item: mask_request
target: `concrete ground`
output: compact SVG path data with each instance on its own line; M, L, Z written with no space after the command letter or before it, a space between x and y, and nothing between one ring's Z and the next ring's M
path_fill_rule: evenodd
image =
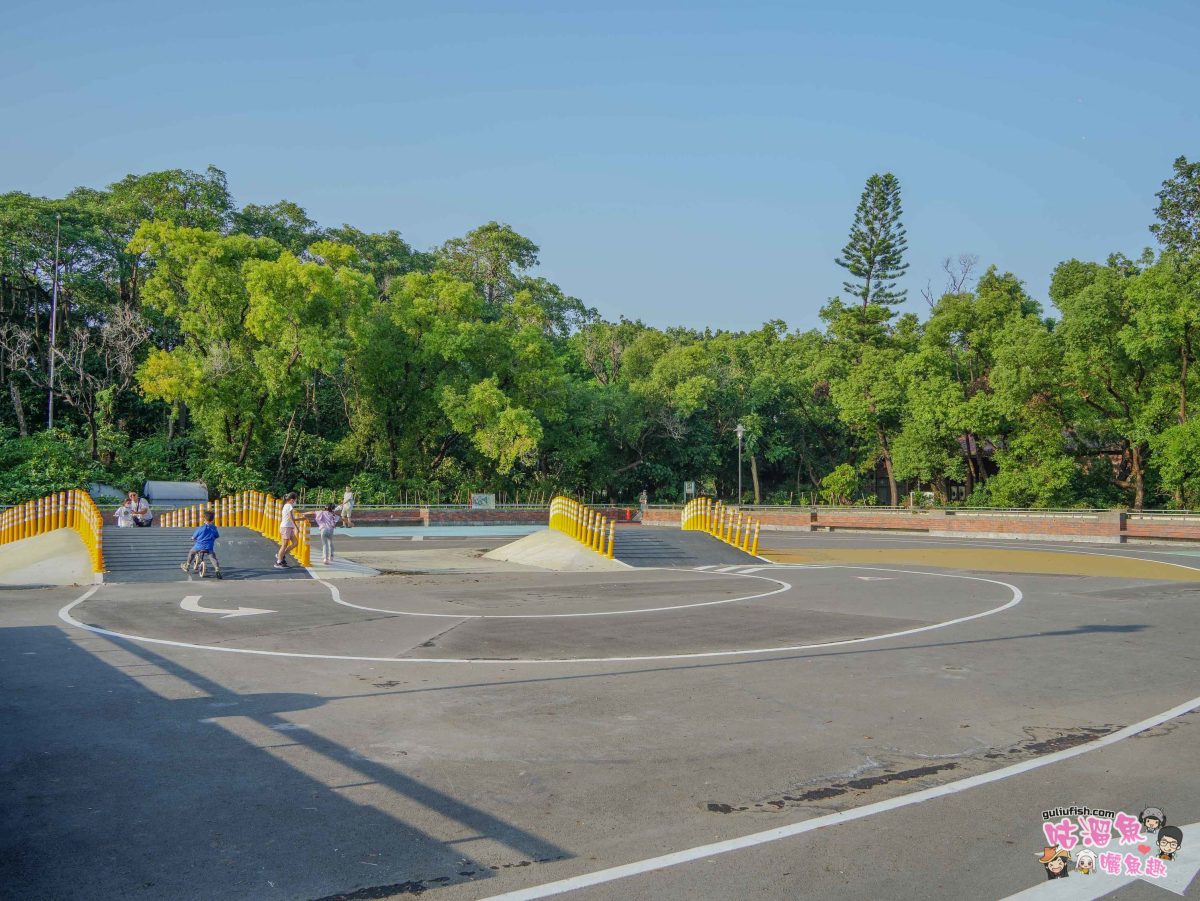
M18 898L313 899L563 897L586 899L800 898L997 899L1030 889L1129 899L1165 897L1164 887L1097 874L1046 883L1041 864L1043 810L1079 805L1133 812L1154 804L1176 825L1200 822L1200 609L1200 552L1190 549L942 541L902 536L771 533L765 555L786 560L815 554L819 563L591 573L504 571L391 575L355 580L151 584L0 593L0 896ZM1200 859L1200 836L1191 829L1168 874L1190 898L1200 891L1184 879ZM392 553L421 552L424 542L396 541Z
M60 529L44 534L0 545L0 588L37 588L70 585L89 585L96 581L89 553L80 535L72 529Z

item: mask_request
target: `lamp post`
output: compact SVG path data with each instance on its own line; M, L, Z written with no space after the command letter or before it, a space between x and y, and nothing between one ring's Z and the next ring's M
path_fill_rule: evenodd
M48 382L49 393L48 406L48 429L53 429L54 403L55 356L56 340L57 304L59 285L59 266L61 219L61 214L56 214L56 237L54 271L50 325L49 377Z
M742 444L745 431L744 426L739 423L735 429L738 441L738 493L737 502L740 506L742 499Z

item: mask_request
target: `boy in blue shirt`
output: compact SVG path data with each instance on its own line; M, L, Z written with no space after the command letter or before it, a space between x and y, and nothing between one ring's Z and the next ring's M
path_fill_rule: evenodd
M211 559L217 579L222 579L218 558L215 552L215 541L219 537L219 533L214 524L214 511L206 510L203 515L204 523L195 530L192 536L193 546L186 561L180 565L183 572L189 572L194 562L199 573L203 576L206 566L206 558Z

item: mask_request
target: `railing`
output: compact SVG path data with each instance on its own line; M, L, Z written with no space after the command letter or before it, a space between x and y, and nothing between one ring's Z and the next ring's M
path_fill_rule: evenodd
M563 496L553 498L550 506L549 525L551 529L559 531L580 542L590 549L610 559L614 558L615 521L577 501Z
M280 526L284 501L269 494L256 491L246 491L209 502L176 509L161 514L159 518L160 526L166 528L193 528L203 524L205 511L211 510L214 514L214 524L218 527L239 527L251 529L274 541L280 541ZM298 527L295 546L292 553L299 564L308 567L311 562L311 547L309 535L309 523L297 512Z
M739 509L725 506L720 502L705 497L692 500L681 510L681 529L686 530L696 530L703 531L734 547L757 556L761 523Z
M70 527L80 535L88 552L94 573L104 573L102 538L103 530L103 517L88 492L73 488L7 508L0 513L0 545Z

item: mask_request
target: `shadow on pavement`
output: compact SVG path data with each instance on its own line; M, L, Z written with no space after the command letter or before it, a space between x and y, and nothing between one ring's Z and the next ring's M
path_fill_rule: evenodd
M0 895L17 898L94 899L122 898L225 899L373 898L427 892L441 886L487 878L498 869L570 857L561 847L294 723L283 716L323 705L326 698L300 693L241 694L138 645L93 635L78 638L52 626L0 629L0 722ZM471 859L472 841L504 845L514 856L501 867ZM439 838L389 811L416 805L428 809L444 836Z

